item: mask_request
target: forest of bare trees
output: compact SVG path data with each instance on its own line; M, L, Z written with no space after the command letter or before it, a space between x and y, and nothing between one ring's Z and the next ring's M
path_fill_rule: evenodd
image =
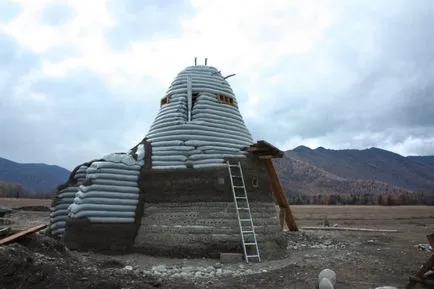
M51 198L53 194L51 193L53 192L32 192L26 189L22 186L18 184L15 183L5 182L0 181L0 198L34 198L38 199Z
M388 206L411 205L427 205L434 206L434 193L412 193L406 192L404 193L387 193L379 195L369 194L322 194L310 196L301 195L289 197L289 203L296 205L379 205Z

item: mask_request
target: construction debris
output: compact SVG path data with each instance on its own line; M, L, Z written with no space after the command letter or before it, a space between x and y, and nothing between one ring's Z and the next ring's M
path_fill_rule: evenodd
M341 227L315 227L305 226L300 228L303 230L329 230L348 231L352 231L371 232L383 232L394 233L399 232L398 230L386 229L377 229L361 228Z
M416 247L416 248L421 251L429 252L433 252L433 248L428 244L419 244L414 246Z
M11 213L13 211L7 207L3 206L0 205L0 217L4 217L6 215Z
M11 228L9 227L3 227L5 228L0 228L0 237L4 237L9 235L11 230Z
M0 241L0 245L2 245L13 241L27 235L34 233L43 229L47 227L47 224L42 224L18 232L2 239Z

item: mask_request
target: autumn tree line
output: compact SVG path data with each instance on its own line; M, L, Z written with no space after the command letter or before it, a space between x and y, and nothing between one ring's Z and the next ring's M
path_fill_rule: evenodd
M299 205L378 205L389 206L412 205L425 205L434 206L434 191L430 193L414 193L406 192L378 194L370 194L366 193L362 194L329 194L307 195L300 194L296 196L289 196L288 200L290 204ZM20 185L15 183L1 182L0 180L0 198L23 198L46 199L52 198L54 192L31 192Z
M375 205L390 206L413 205L423 205L434 206L434 192L430 193L414 193L407 192L396 194L397 193L375 194L350 194L346 195L332 194L321 194L309 196L304 195L294 196L290 196L288 200L290 204L299 205Z
M53 192L33 192L28 190L19 184L15 183L5 182L0 181L0 198L25 198L44 199L48 199L52 197L53 196Z

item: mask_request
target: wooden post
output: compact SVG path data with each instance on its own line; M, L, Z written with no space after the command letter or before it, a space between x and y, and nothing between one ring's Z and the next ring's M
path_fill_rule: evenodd
M299 231L295 221L291 210L282 188L279 181L278 176L275 170L271 157L266 157L268 158L263 158L266 166L276 200L280 208L285 208L285 220L288 227L290 231Z

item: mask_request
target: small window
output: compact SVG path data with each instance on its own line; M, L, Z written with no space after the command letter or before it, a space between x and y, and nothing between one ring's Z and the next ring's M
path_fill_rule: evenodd
M232 105L234 104L234 102L233 98L223 95L218 95L217 98L220 102Z
M161 103L160 106L162 106L170 103L170 97L168 96L166 97L165 97L161 99Z
M192 106L193 108L199 96L199 93L195 92L196 93L192 93Z
M252 180L252 187L257 188L258 186L258 180L257 176L254 176Z

